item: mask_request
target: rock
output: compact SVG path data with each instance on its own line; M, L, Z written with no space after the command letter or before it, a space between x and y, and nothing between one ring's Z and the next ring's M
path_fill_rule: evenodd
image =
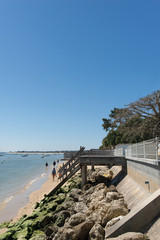
M89 232L92 227L93 227L94 223L93 221L86 221L74 227L74 230L76 234L78 240L87 240L88 238Z
M94 191L94 187L90 187L87 191L84 192L85 197L86 196L92 194Z
M68 208L72 209L74 205L74 203L73 199L68 197L69 198L66 198L64 202L63 202L61 206L63 206L67 211Z
M105 184L104 183L100 183L98 184L94 187L94 191L98 191L102 189L106 189L106 193L107 192L107 188Z
M59 204L61 204L63 201L64 203L64 201L66 197L67 196L63 193L59 193L57 197L54 201Z
M55 225L51 225L50 227L49 225L45 231L46 236L49 236L53 235L54 232L54 234L57 233L58 229L59 228Z
M107 212L103 218L102 223L102 224L104 227L107 223L108 222L113 218L117 217L121 215L123 216L127 214L128 213L128 209L126 207L121 201L117 200L113 200L111 203L111 204Z
M117 192L117 190L115 186L114 185L110 185L108 189L109 192Z
M69 207L65 207L64 205L58 205L55 211L54 210L54 214L55 214L67 209Z
M112 178L112 176L110 176L106 177L101 175L97 175L96 177L95 175L95 181L101 183L106 183L107 185L108 181L110 181Z
M70 228L65 228L63 227L59 229L58 232L57 232L52 240L79 240L76 235L74 230Z
M76 202L74 207L74 211L78 213L85 213L88 209L88 208L85 203L81 202Z
M99 224L95 224L91 229L89 233L89 237L88 240L104 240L105 235L105 231L101 225Z
M0 240L7 240L12 239L13 233L9 231L8 232L1 234L0 235Z
M64 225L65 221L66 218L70 217L70 212L68 211L61 211L58 215L58 216L55 223L57 226L62 227Z
M51 203L47 204L46 209L48 211L54 211L58 205L57 202L49 202Z
M87 207L89 204L93 204L92 205L96 203L97 202L101 201L102 200L106 197L106 194L108 190L107 191L107 187L105 187L99 190L96 190L96 187L93 193L89 196L88 197L86 201Z
M82 191L85 192L91 188L93 186L90 184L86 184L82 187Z
M39 231L34 231L34 233L33 233L31 238L29 239L32 240L46 240L47 238L44 232L37 230Z
M80 196L79 193L81 192L80 189L72 189L72 190L67 196L71 197L76 203L78 201Z
M53 215L52 213L48 213L44 212L44 213L40 215L40 216L33 220L32 221L30 220L25 221L22 225L23 229L25 227L30 227L35 230L38 230L39 228L43 228L50 222L53 220Z
M102 220L105 215L110 207L110 204L105 201L105 199L103 199L103 200L99 202L99 201L97 202L95 198L95 202L91 201L93 202L91 203L89 208L87 212L86 211L87 217L88 219L92 219L96 222L101 224L102 222Z
M104 238L107 240L146 240L146 238L144 234L140 233L133 232L130 232L123 234L115 238ZM149 240L148 237L147 239Z
M26 228L31 227L34 221L31 219L32 220L28 220L24 221L21 225L21 228L24 228L22 229Z
M24 228L26 229L23 229L19 231L18 231L13 235L13 239L27 239L29 236L29 232L28 228Z
M72 215L68 222L69 225L74 226L75 226L85 221L86 219L86 215L82 213L79 213Z
M111 192L107 192L106 198L107 196L107 201L110 202L113 200L123 199L123 195L117 192L112 192L114 191Z
M117 222L123 218L123 216L119 216L115 218L114 218L107 223L106 226L107 227L109 227L113 225Z

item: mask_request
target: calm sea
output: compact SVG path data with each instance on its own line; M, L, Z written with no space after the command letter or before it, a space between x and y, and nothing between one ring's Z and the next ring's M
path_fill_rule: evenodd
M56 163L58 159L60 164L63 157L63 154L52 154L48 155L38 154L29 154L25 157L24 154L14 154L0 153L0 203L4 201L4 200L8 202L11 199L25 188L25 187L30 186L36 182L40 181L40 179L45 181L48 175L50 175L53 167L53 161L56 160ZM48 164L48 169L46 169L45 163L47 162Z

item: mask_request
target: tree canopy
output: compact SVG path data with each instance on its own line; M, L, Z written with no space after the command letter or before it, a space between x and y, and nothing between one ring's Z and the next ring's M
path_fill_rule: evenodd
M111 112L108 118L103 118L103 129L107 132L107 136L103 140L101 148L110 148L120 143L134 143L138 142L152 138L156 136L160 136L160 89L151 94L125 106L124 108L114 108Z

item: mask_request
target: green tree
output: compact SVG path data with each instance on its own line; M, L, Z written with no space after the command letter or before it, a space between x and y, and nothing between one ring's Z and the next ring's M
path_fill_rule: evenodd
M157 91L128 105L124 108L118 109L120 108L114 108L111 112L108 118L103 118L103 129L107 132L107 136L103 139L101 148L111 148L120 143L134 143L138 142L152 138L156 136L160 136L160 90Z

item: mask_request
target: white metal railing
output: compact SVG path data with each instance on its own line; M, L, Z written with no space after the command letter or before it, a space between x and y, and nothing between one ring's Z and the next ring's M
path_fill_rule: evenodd
M158 138L153 139L149 140L134 144L126 145L117 145L115 149L115 155L118 156L124 156L127 158L145 159L154 160L160 160L160 142Z
M117 156L125 156L125 151L130 144L120 144L116 145L116 146L114 150L114 155Z

